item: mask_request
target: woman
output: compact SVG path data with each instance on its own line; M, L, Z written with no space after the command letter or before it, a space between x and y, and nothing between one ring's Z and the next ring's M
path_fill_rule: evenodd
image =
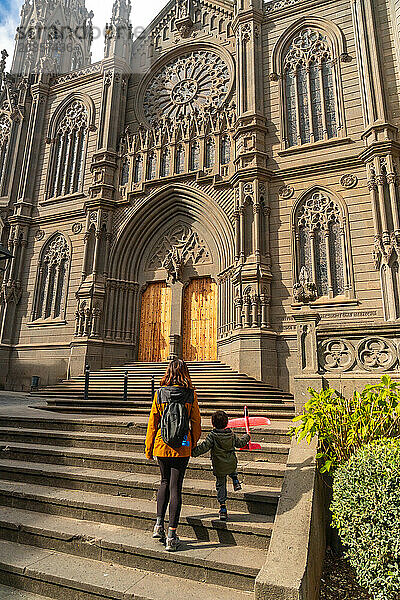
M176 533L182 505L182 487L186 470L192 450L196 446L201 434L201 419L196 392L193 387L187 366L182 359L174 359L169 365L160 383L161 387L155 394L148 425L145 446L146 457L150 460L156 457L161 473L161 482L157 496L157 520L154 530L153 537L166 542L166 551L175 551L179 543L179 539ZM161 421L164 410L171 400L175 402L184 403L189 416L190 427L188 438L178 447L172 447L166 444L161 435ZM167 538L165 537L164 520L168 504L169 502L169 525Z

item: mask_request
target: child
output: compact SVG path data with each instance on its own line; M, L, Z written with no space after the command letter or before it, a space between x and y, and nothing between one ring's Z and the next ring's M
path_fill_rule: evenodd
M235 448L242 448L250 441L250 436L246 434L240 437L230 429L227 429L228 421L228 415L223 411L216 411L212 417L213 431L207 436L206 440L197 446L192 452L192 457L197 457L211 450L211 458L213 469L213 473L216 478L217 497L220 504L219 517L221 521L226 521L228 517L226 505L227 495L227 475L232 479L234 492L242 489L238 478L237 469L237 459Z

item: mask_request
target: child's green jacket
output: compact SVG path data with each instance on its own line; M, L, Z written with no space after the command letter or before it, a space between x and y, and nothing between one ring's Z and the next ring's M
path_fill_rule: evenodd
M237 471L237 459L235 449L244 447L250 439L249 435L238 436L230 428L225 429L215 429L210 432L205 440L192 450L192 456L197 457L211 450L211 459L213 468L213 472L216 477L223 477Z

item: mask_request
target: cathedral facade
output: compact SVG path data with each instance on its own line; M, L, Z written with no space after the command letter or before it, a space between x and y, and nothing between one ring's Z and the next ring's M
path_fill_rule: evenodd
M1 62L0 131L0 189L1 241L14 255L2 278L0 314L1 385L18 389L29 387L31 375L39 375L43 385L82 373L86 363L94 370L137 360L160 362L175 354L192 361L223 361L243 373L301 395L309 384L327 383L344 390L376 380L383 372L397 374L400 367L400 214L399 210L400 42L400 0L171 0L141 36L134 38L130 19L130 0L116 0L105 36L104 60L91 64L91 17L82 0L25 0L11 68L7 73L5 53Z

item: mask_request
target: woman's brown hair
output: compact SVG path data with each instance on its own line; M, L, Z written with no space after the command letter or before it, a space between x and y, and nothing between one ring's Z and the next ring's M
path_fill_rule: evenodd
M193 388L193 385L190 376L188 368L185 362L180 359L176 358L171 361L166 370L166 372L160 383L161 386L171 386L176 385L180 387Z

